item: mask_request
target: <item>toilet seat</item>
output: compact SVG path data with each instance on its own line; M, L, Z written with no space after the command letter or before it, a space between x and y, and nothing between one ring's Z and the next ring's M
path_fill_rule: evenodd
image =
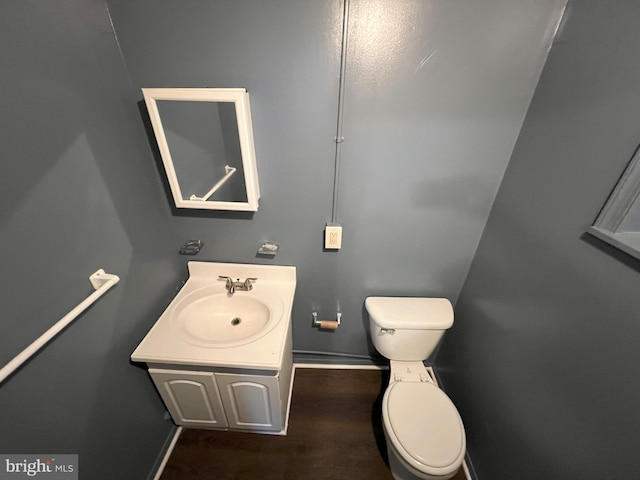
M388 440L406 463L417 470L430 475L445 475L458 469L465 454L466 443L463 424L457 410L447 395L434 384L427 382L394 382L389 386L384 395L382 409L384 425Z

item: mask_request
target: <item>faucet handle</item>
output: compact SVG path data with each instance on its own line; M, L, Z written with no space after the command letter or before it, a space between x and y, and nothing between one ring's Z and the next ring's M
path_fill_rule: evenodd
M222 275L218 276L219 281L220 280L225 280L225 287L228 293L231 295L235 292L235 286L234 282L232 278L228 276L223 276Z
M251 290L253 287L252 282L254 282L258 280L258 278L254 277L247 277L244 282L244 286L247 290Z

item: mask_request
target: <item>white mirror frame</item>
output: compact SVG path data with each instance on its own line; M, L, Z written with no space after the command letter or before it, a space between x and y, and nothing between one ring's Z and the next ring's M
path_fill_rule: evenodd
M142 90L146 104L175 204L177 208L223 210L246 211L258 211L258 200L260 196L249 101L249 95L244 88L143 88ZM189 199L185 199L182 193L161 120L157 104L157 100L166 100L196 102L234 102L235 108L243 167L244 168L247 202L223 201L214 201L202 199L193 196Z
M589 233L621 250L640 261L640 146L636 151L632 159L604 206L593 225L587 229Z

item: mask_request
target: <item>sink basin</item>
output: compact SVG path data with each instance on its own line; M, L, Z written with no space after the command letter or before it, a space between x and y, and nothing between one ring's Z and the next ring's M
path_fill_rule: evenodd
M254 335L266 326L270 317L270 312L268 308L263 302L247 297L220 295L212 295L185 305L177 314L177 321L182 327L185 333L196 340L208 342L224 342L241 340L247 337Z
M159 318L131 355L132 361L145 363L158 368L164 365L206 366L278 370L291 350L291 315L296 284L296 268L291 266L264 265L190 261L187 265L189 277ZM239 281L248 278L257 278L251 291L242 291L238 289L230 296L226 290L224 280L220 280L219 276L228 276Z
M220 288L205 287L192 292L186 296L171 309L170 314L178 334L183 341L200 347L226 347L235 346L250 342L268 333L282 316L282 305L277 297L266 297L255 291L245 292L236 292L232 295L225 293L220 293Z

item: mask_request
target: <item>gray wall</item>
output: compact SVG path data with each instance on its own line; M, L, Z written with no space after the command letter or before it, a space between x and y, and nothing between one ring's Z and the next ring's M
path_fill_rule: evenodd
M456 324L446 336L437 360L445 388L459 407L467 429L469 450L480 479L640 479L640 418L637 413L640 402L640 352L636 346L640 333L638 293L640 286L640 264L583 233L595 218L640 141L637 118L640 114L640 32L637 27L640 16L640 3L632 1L608 2L570 1L565 23L551 51L456 310Z
M119 283L9 379L0 384L0 452L20 454L78 453L81 479L143 479L150 472L172 425L163 419L164 410L144 370L129 363L128 357L177 287L176 266L168 265L175 249L163 248L164 231L170 211L164 200L136 104L124 65L121 61L104 3L98 0L62 0L54 2L11 0L0 3L0 85L0 154L3 160L0 181L0 269L2 316L0 323L0 367L10 360L93 291L87 277L100 268L122 277Z
M272 263L297 265L299 286L294 307L294 349L367 356L371 353L362 306L366 295L383 294L458 296L540 72L564 2L552 0L470 2L428 1L353 2L346 92L344 153L340 175L338 219L345 227L342 251L322 251L322 230L331 217L341 14L341 2L258 1L108 1L88 0L33 1L9 0L0 5L2 78L0 146L3 162L0 232L3 319L0 323L0 365L5 363L91 292L87 277L100 267L123 278L119 284L0 388L0 451L16 453L79 453L82 478L145 478L172 427L162 419L164 409L143 368L130 364L128 356L184 281L186 259L175 252L189 238L201 238L206 245L197 260L266 263L254 254L264 239L281 243L281 251ZM175 212L146 132L140 87L245 87L250 91L262 197L256 215ZM331 334L311 329L311 310L328 317L338 308L344 312L344 325Z
M270 240L280 243L280 251L272 263L297 266L298 286L294 310L294 349L299 350L342 353L367 356L371 353L362 305L367 295L439 295L456 301L547 53L564 1L548 0L474 2L422 1L351 1L342 158L339 181L337 219L343 226L343 249L337 252L323 251L323 227L331 218L338 87L342 1L187 1L178 8L173 0L108 0L115 31L135 87L245 87L250 93L261 195L259 211L249 219L244 215L196 215L181 211L170 223L176 244L188 238L201 238L206 246L197 259L245 262L270 262L254 256L261 241ZM329 319L340 308L345 322L336 332L319 332L312 327L311 311Z

